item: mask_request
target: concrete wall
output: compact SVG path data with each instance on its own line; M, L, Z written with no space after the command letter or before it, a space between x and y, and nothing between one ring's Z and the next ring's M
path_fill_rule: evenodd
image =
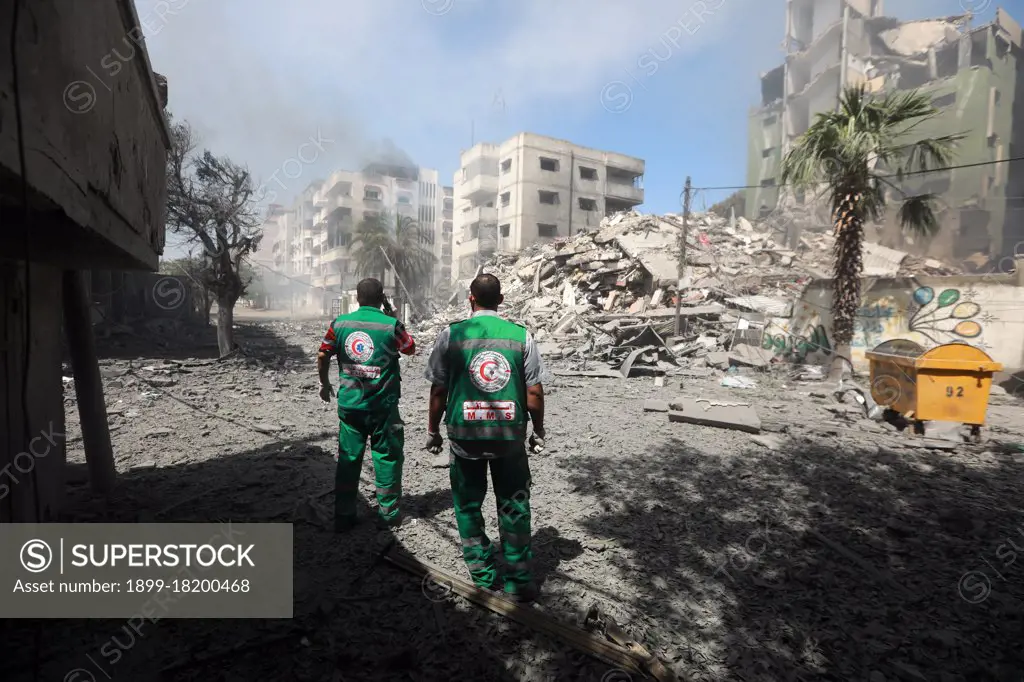
M926 348L952 342L964 342L982 348L1010 372L1024 368L1024 289L1014 276L1004 275L977 276L864 279L862 305L856 320L852 351L855 369L868 370L864 353L885 341L898 338L912 340ZM762 346L791 361L824 364L829 361L833 346L830 308L832 280L815 280L808 285L789 319L778 318L770 321L762 339Z
M21 74L19 99L24 125L24 146L30 201L37 212L29 225L21 225L19 139L15 124L12 60L0 59L0 163L0 198L9 194L14 202L0 201L0 254L22 258L27 234L31 259L73 269L108 267L155 270L164 245L166 188L165 168L170 139L160 96L132 0L96 0L86 3L37 0L21 13L16 38L19 63L32 67ZM6 2L0 14L0 34L11 36L12 2ZM181 0L172 0L166 8L171 15L181 8Z
M121 271L93 271L91 296L94 323L130 324L135 321L162 318L171 318L183 321L200 321L202 304L196 295L192 282L184 276L172 276L156 273Z

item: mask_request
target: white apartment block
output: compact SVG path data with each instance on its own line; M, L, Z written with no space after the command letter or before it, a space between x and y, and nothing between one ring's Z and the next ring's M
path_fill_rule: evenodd
M521 133L500 144L480 143L460 155L460 171L455 173L452 280L472 277L478 267L497 251L516 252L530 244L571 236L582 230L597 228L603 216L642 205L644 197L642 183L646 162L635 157L583 147L566 141L528 133Z
M436 169L371 164L361 171L336 170L326 181L312 182L290 207L273 206L263 226L264 236L257 261L268 265L279 274L278 283L284 280L291 282L292 306L302 310L326 310L334 298L350 298L360 276L351 253L356 228L361 220L388 211L392 216L401 215L417 221L423 230L422 243L438 259L427 286L432 286L442 275L442 210L444 195ZM397 286L393 272L387 272L383 280L389 295L395 295Z

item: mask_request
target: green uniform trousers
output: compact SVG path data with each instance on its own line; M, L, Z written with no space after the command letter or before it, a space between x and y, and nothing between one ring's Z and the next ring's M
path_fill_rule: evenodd
M404 426L397 405L389 410L380 412L358 411L339 412L339 455L337 464L335 484L335 528L342 531L356 522L356 499L366 442L368 437L375 471L376 495L381 519L388 523L398 517L400 507L402 471L404 460Z
M496 588L497 576L493 546L486 534L481 508L487 492L487 474L489 466L494 488L503 552L508 568L504 578L504 590L514 594L532 583L531 563L532 559L531 542L530 473L527 454L524 447L523 452L499 458L473 460L451 454L450 475L456 520L462 543L463 556L475 585L489 589Z

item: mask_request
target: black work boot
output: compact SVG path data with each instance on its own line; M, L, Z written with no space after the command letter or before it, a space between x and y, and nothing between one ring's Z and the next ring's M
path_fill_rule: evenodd
M535 583L531 582L522 585L506 583L504 591L504 595L511 600L521 604L526 604L533 603L540 596L540 592Z

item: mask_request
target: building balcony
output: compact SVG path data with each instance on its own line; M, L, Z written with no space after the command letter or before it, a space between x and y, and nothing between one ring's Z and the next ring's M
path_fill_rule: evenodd
M336 199L343 197L351 196L352 186L351 181L342 179L337 173L329 178L321 191L327 198Z
M324 276L324 286L341 286L343 279L343 275L339 273L332 273Z
M624 202L631 202L638 205L643 203L644 199L644 190L632 184L613 182L609 180L606 186L606 196Z
M322 287L326 286L326 275L321 275L317 276L312 276L310 284L315 287Z
M480 206L463 213L463 222L467 224L480 223L496 223L498 219L498 212L496 208L490 207Z
M328 198L323 191L319 191L314 195L312 204L315 208L320 209L325 207L329 204Z
M445 220L452 220L453 218L453 210L451 209L446 209L442 211L442 218Z
M468 199L478 201L493 200L497 193L498 189L498 178L495 176L481 174L459 185L460 199Z
M348 256L348 251L347 247L341 246L336 246L326 250L322 253L321 258L322 262L327 263L339 260Z

